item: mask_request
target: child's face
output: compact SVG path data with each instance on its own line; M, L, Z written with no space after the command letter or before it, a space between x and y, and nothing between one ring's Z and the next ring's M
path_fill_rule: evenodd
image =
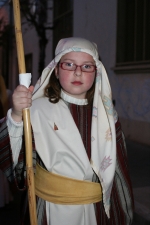
M56 75L58 78L64 92L73 97L81 99L84 99L88 90L91 88L93 83L95 79L95 71L91 72L82 72L81 68L79 67L77 67L75 71L64 70L59 64L59 68L58 66L55 70ZM86 53L82 52L70 52L61 57L60 63L65 62L69 63L69 65L73 63L73 64L80 65L95 65L95 62L92 56Z

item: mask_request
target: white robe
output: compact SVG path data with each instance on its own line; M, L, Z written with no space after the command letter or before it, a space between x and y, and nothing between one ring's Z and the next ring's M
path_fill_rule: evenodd
M92 181L93 173L87 154L85 149L79 132L75 124L67 105L61 100L56 104L50 103L46 97L43 97L33 101L33 104L31 108L31 121L34 134L35 142L36 149L40 157L44 163L48 171L72 178L83 180L87 180ZM97 225L96 218L93 204L81 205L60 205L46 202L46 208L48 225L65 225L69 224L74 225ZM56 124L58 130L53 129Z

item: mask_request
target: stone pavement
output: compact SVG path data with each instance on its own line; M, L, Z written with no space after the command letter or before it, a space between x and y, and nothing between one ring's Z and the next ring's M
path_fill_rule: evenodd
M19 191L14 197L13 195L14 199L14 200L4 207L2 208L0 208L0 225L19 225L20 213L20 208L21 194Z
M129 169L132 183L134 196L135 203L135 207L134 220L132 225L150 225L150 146L145 146L141 144L136 143L130 140L126 140L128 156L129 165ZM18 222L20 214L20 206L21 194L16 194L18 195L14 196L14 201L10 203L10 204L3 208L0 208L0 225L18 225Z
M126 140L128 156L129 165L129 169L133 188L134 199L135 203L135 209L134 220L133 225L150 225L150 146L146 146L129 140Z

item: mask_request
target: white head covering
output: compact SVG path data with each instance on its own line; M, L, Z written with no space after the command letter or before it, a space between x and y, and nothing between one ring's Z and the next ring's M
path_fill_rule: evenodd
M82 38L71 37L60 40L56 48L55 54L55 58L51 62L44 70L40 79L36 87L36 91L34 92L33 99L34 100L43 96L44 96L44 90L49 81L52 72L60 60L62 56L69 52L73 51L78 52L83 52L87 53L91 55L95 61L97 68L95 91L93 105L92 125L91 136L91 165L93 169L98 176L100 180L102 186L103 192L103 199L105 210L109 218L110 197L113 181L115 171L116 159L116 138L115 123L117 119L117 114L113 107L111 89L105 69L99 58L96 44Z

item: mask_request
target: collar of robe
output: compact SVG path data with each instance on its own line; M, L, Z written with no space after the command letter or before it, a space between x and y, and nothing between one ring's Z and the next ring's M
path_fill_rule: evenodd
M67 94L62 90L61 91L61 98L65 101L69 103L75 104L78 105L87 105L88 103L87 99L79 99L71 96Z

